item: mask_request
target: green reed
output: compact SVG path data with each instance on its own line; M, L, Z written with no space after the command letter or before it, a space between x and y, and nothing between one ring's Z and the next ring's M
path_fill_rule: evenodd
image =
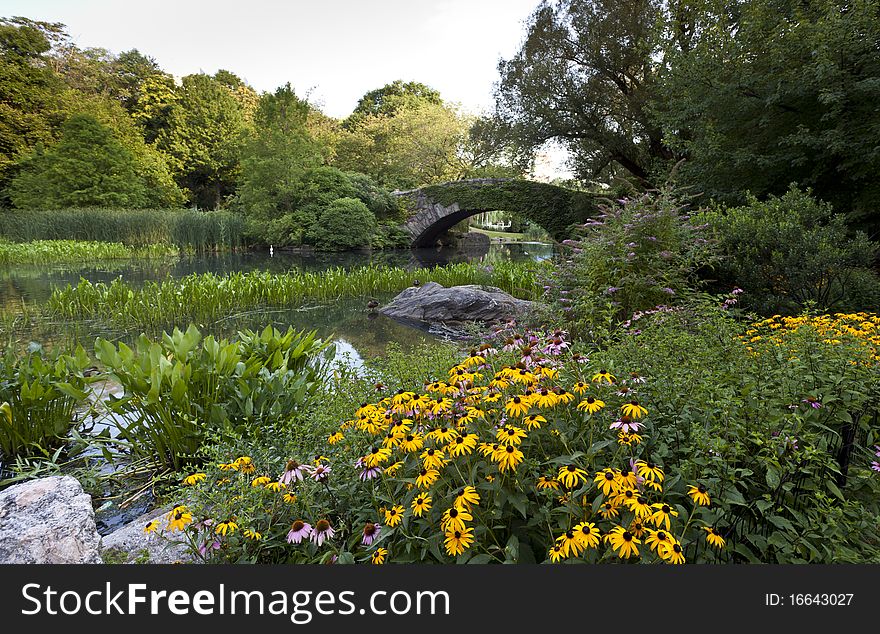
M140 209L103 209L95 208L34 211L14 211L0 212L0 236L14 242L30 242L40 240L72 240L119 243L136 247L157 244L171 245L183 249L201 251L236 248L242 245L245 228L244 218L238 214L222 211L203 212L194 210Z
M423 283L434 281L446 286L469 284L493 285L522 299L536 299L542 292L535 273L540 264L505 262L491 267L462 263L415 271L397 267L381 267L372 265L354 269L333 268L322 272L294 271L283 274L264 272L240 272L223 275L208 273L148 283L137 289L119 278L108 284L81 280L78 285L55 290L45 306L50 317L71 320L99 320L118 327L151 327L195 321L205 323L224 318L235 312L270 307L296 307L309 303L325 303L344 298L371 297L403 290L417 278Z
M0 242L0 264L37 264L60 263L79 263L93 261L136 258L143 259L160 258L175 254L176 250L172 247L156 244L138 247L132 247L116 242L105 242L65 240L38 240L24 243Z

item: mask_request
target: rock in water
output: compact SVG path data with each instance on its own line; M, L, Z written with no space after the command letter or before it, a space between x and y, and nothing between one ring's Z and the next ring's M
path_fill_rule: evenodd
M103 563L99 551L101 540L97 530L90 496L84 492L79 482L71 476L52 476L14 485L0 492L0 564L64 564Z
M466 322L480 322L488 324L509 320L518 317L532 309L533 302L517 299L498 288L489 286L469 285L455 286L447 288L435 282L430 282L421 286L407 288L398 295L387 305L379 310L382 314L401 321L425 324L433 324L460 325Z

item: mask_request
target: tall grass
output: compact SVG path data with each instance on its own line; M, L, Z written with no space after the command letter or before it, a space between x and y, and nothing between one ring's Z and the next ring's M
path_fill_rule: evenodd
M200 251L239 247L242 243L245 230L245 221L240 215L225 211L204 212L189 210L100 209L96 208L35 211L8 211L0 213L0 236L14 242L30 242L40 240L72 240L121 243L125 245L137 247L155 244L163 244Z
M157 244L139 247L132 247L116 242L89 242L69 240L43 240L21 243L4 242L0 239L0 264L79 263L93 261L138 258L160 258L175 254L173 247Z
M269 307L296 307L308 302L324 303L347 297L369 297L399 291L411 285L416 277L422 282L434 281L446 286L469 284L485 284L499 287L517 297L527 299L537 298L542 290L534 271L540 264L508 262L489 267L463 263L414 272L405 268L368 266L355 269L334 268L321 272L293 271L283 274L254 272L219 275L208 273L144 284L136 289L119 278L108 284L81 280L78 285L55 290L46 305L51 316L71 320L99 320L121 327L152 327L196 321L204 323L226 317L234 312Z

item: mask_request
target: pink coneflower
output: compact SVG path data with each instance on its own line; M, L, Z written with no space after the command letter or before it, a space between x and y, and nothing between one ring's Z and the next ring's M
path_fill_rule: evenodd
M809 404L812 408L816 409L820 409L822 406L818 399L812 396L809 396L802 400L802 402Z
M374 540L378 539L381 529L381 525L369 522L364 525L363 532L362 544L366 546L370 546Z
M214 550L220 549L221 543L216 538L211 541L207 541L200 545L198 550L201 556L204 557L209 549Z
M312 533L312 526L300 519L298 519L292 523L290 531L288 532L287 539L288 543L292 543L299 544Z
M633 371L630 375L629 382L633 384L642 384L646 383L646 379L637 373Z
M316 466L303 466L303 468L308 470L310 477L317 482L326 482L331 472L331 468L327 465L320 464Z
M286 485L295 481L302 481L304 478L303 473L304 465L302 465L292 458L286 464L284 473L279 478L279 483Z
M544 350L545 354L553 356L557 356L569 347L569 343L558 337L555 337L549 341Z
M309 537L311 541L320 547L325 540L331 539L334 535L334 531L328 520L324 519L320 519L316 524Z
M364 463L363 458L359 458L355 463L355 468L360 468L359 478L361 481L372 480L382 474L382 468L378 466L370 467L366 467Z
M879 472L880 472L880 464L876 461L872 461L871 466L872 470Z
M641 424L628 416L624 415L610 425L610 429L617 429L628 433L637 432L640 428Z

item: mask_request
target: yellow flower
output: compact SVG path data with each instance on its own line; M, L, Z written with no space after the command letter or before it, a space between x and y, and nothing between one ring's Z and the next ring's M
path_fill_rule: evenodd
M458 457L462 455L469 455L473 451L477 444L478 436L475 434L468 434L463 436L461 435L456 436L447 446L450 454L454 457Z
M422 469L416 479L416 485L420 488L429 488L439 477L439 471L435 469Z
M266 483L265 488L273 492L278 492L285 489L287 487L280 482L276 481Z
M600 530L592 523L584 521L578 524L573 528L575 536L580 542L584 548L593 548L598 546L601 535Z
M191 486L205 479L208 476L204 473L195 473L190 475L183 479L182 484L187 486Z
M548 554L552 562L557 562L565 557L563 550L560 544L556 543L550 550Z
M261 477L254 478L251 483L251 487L260 487L264 486L270 482L271 482L271 478L267 476L259 476Z
M388 550L384 548L380 547L371 555L371 563L376 565L380 565L385 563L388 554Z
M440 427L432 430L426 434L426 438L433 440L439 443L447 443L458 435L456 429L448 427Z
M258 541L262 539L262 534L258 532L251 529L245 529L243 534L246 538L251 540Z
M168 528L173 531L182 530L193 521L192 515L189 512L185 506L176 506L167 514L168 524Z
M569 465L560 468L557 477L566 488L572 489L582 482L586 482L587 478L587 472L584 470L574 465Z
M466 528L459 530L447 531L445 535L445 545L447 553L452 556L456 556L461 554L472 544L474 539L473 534L473 528Z
M537 482L536 487L540 490L545 490L549 489L554 490L558 490L560 485L559 481L554 478L545 476L540 476Z
M659 544L657 550L658 555L664 560L672 564L685 564L685 559L681 545L675 538L671 538L669 543Z
M670 517L678 517L678 512L669 505L665 503L656 503L652 505L655 510L649 519L657 527L665 526L666 530L670 530Z
M709 506L711 501L706 488L702 483L695 486L691 485L688 489L688 494L697 505L705 506Z
M609 384L613 384L615 377L608 371L603 369L598 372L592 377L592 381L598 383L606 382Z
M420 517L431 509L432 498L428 495L424 494L420 494L415 497L412 502L412 507L413 513L416 517Z
M255 468L250 457L246 456L239 457L233 464L234 466L233 468L238 471L245 474L249 474L254 472Z
M517 395L508 400L505 405L505 411L511 416L519 416L527 414L530 408L530 405L527 398L521 395Z
M235 462L231 462L233 463L220 463L218 464L218 468L222 471L233 470L237 470L237 466Z
M547 388L543 388L538 391L532 403L542 409L555 407L558 404L559 400L558 396L553 392Z
M474 486L469 485L464 487L457 492L454 504L455 508L463 509L469 511L471 510L473 506L478 506L481 499L479 494Z
M496 433L496 439L503 445L520 445L523 439L527 437L526 432L521 428L510 425L507 425L498 429Z
M344 434L340 431L338 431L330 435L328 439L328 443L332 445L337 443L344 439Z
M463 531L466 526L465 522L472 521L473 517L467 510L458 508L454 506L443 513L441 521L441 528L444 532L448 532L456 530Z
M239 527L233 519L228 519L219 523L218 523L215 529L215 533L225 536L228 533L233 533Z
M620 558L628 558L633 555L638 556L639 552L637 546L640 542L632 533L621 526L614 526L609 533L605 534L605 541L610 544L617 553Z
M560 536L556 538L556 542L561 548L566 557L577 557L585 548L584 544L579 539L573 530L571 528Z
M662 468L649 461L639 460L635 463L638 475L646 480L662 482L665 476Z
M670 546L674 538L667 532L663 530L652 530L648 529L648 536L644 542L654 551L658 551L658 548Z
M403 466L403 461L398 461L386 467L385 468L383 474L389 477L394 477L397 473L399 469Z
M525 417L523 421L526 427L529 431L541 428L541 424L547 422L547 419L540 415L530 415Z
M592 414L602 409L605 405L604 401L597 399L594 397L590 396L578 404L577 409Z
M626 499L625 503L628 509L632 511L637 519L642 519L653 515L653 511L652 506L649 504L648 499L641 495Z
M149 534L157 531L159 527L161 522L157 519L153 519L147 523L143 530L144 534Z
M288 492L284 494L283 499L286 503L295 503L297 499L296 495Z
M629 416L633 419L639 419L647 414L647 409L641 406L637 401L633 400L620 407L624 416Z
M599 512L601 516L605 519L609 519L613 517L617 517L619 514L619 507L614 503L609 501L602 504L599 508Z
M723 537L718 533L714 527L706 526L701 528L706 532L706 540L710 545L718 548L723 549L725 545L725 541Z
M401 444L401 449L405 452L410 453L415 452L421 449L423 445L423 438L419 433L406 435Z
M618 479L619 473L614 469L610 468L606 468L596 474L594 481L598 486L599 489L606 497L610 494L615 493L619 490L620 486Z
M394 527L401 523L404 513L404 507L400 505L395 505L390 509L386 509L384 513L385 515L385 523L389 526Z
M513 471L523 461L524 457L523 453L513 445L500 446L492 452L492 460L498 464L501 472L508 470Z
M582 394L589 388L588 384L580 381L573 386L572 391L578 394Z
M446 463L443 450L432 448L427 448L421 455L424 469L438 469L444 466Z

